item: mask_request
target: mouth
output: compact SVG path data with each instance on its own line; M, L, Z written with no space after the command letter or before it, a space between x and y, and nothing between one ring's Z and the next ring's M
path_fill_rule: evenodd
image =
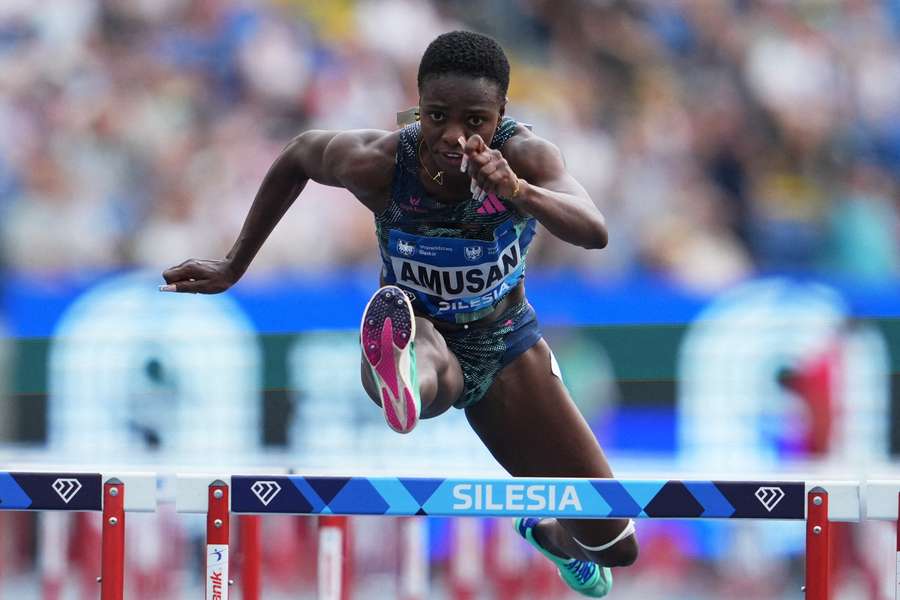
M440 152L437 154L441 161L451 166L458 167L461 163L463 154L459 152Z

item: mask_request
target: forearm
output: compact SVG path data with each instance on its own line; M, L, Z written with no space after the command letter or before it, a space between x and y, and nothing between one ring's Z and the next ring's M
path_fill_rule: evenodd
M260 248L304 188L309 179L295 159L296 145L302 143L303 135L290 143L274 162L264 178L249 210L237 239L226 257L230 261L235 277L239 278L247 269Z
M605 247L609 240L604 217L588 198L573 194L554 191L531 184L523 179L519 179L520 187L519 193L511 201L520 209L536 218L551 234L565 241L588 249Z

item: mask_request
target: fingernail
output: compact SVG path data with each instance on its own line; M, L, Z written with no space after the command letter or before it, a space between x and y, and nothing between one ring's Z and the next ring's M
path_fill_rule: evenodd
M160 285L159 287L159 291L164 292L175 292L177 287L173 284L167 284L165 285Z
M468 162L468 157L465 153L465 140L461 135L458 139L458 142L461 148L462 154L463 152L461 162L460 171L464 173L466 170Z

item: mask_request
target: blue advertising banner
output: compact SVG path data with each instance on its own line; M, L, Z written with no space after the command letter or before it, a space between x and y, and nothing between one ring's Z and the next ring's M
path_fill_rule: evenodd
M233 476L232 481L232 512L239 513L322 514L462 516L523 516L601 518L697 518L801 520L805 518L805 483L758 481L733 482L710 481L553 479L469 479L329 477L282 476L278 477Z
M639 276L618 280L595 279L569 272L529 272L527 279L528 296L544 326L579 326L635 324L682 324L693 320L713 297L677 287L660 278ZM330 329L352 329L357 327L360 313L377 285L377 277L370 271L350 271L303 277L295 275L269 279L248 277L228 293L244 310L260 334ZM0 303L9 333L15 337L46 337L51 335L60 317L77 297L95 285L114 275L60 279L49 281L9 274L0 295ZM900 316L900 280L865 286L842 281L820 281L805 277L790 279L800 286L821 282L835 289L845 301L852 316L862 318L890 318ZM162 282L157 274L146 273L148 290Z

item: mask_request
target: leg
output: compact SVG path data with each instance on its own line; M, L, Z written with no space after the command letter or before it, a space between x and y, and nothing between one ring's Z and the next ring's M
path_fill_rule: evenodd
M445 412L461 394L463 387L463 376L459 363L434 325L426 319L414 317L411 306L403 293L397 287L387 286L375 292L366 309L361 326L362 358L361 371L363 387L374 402L385 409L385 415L389 425L398 432L406 433L414 427L418 418L430 418Z
M550 347L543 339L502 370L486 396L478 403L466 409L466 415L473 428L499 463L511 474L518 477L564 477L611 478L612 471L599 444L559 378L551 373ZM539 543L552 553L560 556L592 561L605 566L627 566L635 561L637 554L637 544L633 534L601 551L588 550L578 543L591 547L601 547L618 537L628 525L628 520L572 519L561 520L547 519L541 522L536 531Z

